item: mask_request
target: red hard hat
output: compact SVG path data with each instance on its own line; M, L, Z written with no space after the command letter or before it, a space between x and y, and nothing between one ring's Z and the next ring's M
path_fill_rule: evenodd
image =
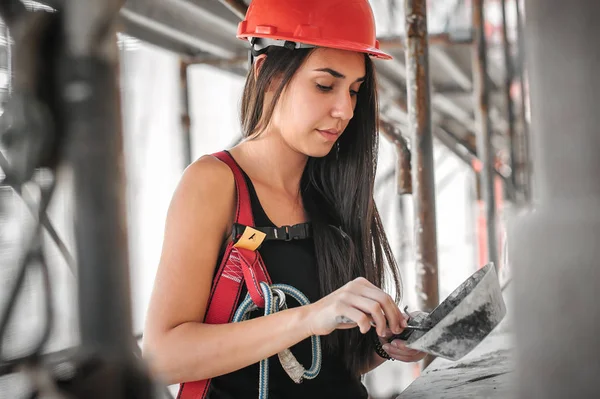
M381 59L391 59L392 57L380 50L376 35L374 17L368 0L252 0L246 14L245 18L238 26L237 37L242 39L259 38L270 39L352 51L362 52Z

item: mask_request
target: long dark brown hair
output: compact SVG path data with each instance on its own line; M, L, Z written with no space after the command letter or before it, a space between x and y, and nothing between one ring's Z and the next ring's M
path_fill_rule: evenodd
M378 113L375 76L372 61L365 55L366 76L357 96L357 102L353 117L330 153L322 158L309 158L301 179L300 191L307 216L312 223L321 295L325 296L357 277L364 277L377 286L386 289L384 269L389 268L398 303L401 296L400 276L374 201L374 181L377 163L378 141ZM293 76L314 49L291 50L279 47L270 47L256 79L251 67L248 74L242 99L241 118L244 138L256 136L270 121L277 102ZM373 336L361 334L358 328L346 330L337 330L323 339L325 349L341 353L349 369L356 374L363 370L373 354ZM280 82L274 93L273 100L263 115L265 92L276 78Z

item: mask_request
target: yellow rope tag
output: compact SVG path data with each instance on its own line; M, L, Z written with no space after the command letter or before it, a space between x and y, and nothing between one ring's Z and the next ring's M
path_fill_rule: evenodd
M239 239L233 246L238 248L242 248L253 251L257 249L261 245L265 238L266 234L251 227L246 226L242 235Z

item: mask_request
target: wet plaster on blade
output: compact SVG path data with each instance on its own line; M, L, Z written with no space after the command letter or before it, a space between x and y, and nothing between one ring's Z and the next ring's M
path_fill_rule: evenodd
M415 349L424 350L430 353L452 359L458 359L466 354L478 345L486 336L503 318L506 310L498 284L494 273L489 273L482 269L466 281L435 309L423 323L434 326L428 333L414 332L408 340L408 346Z
M464 318L458 320L444 329L438 336L428 347L431 351L444 355L451 358L458 357L463 353L473 348L482 341L489 332L494 328L497 321L493 316L493 311L489 304L485 304Z

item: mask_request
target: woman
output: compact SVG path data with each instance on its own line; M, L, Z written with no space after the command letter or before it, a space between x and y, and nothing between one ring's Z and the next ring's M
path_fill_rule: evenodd
M237 323L203 324L216 266L220 263L224 247L230 242L236 206L236 188L232 171L226 164L211 156L204 156L187 168L172 200L167 219L163 250L146 321L144 351L154 371L169 384L211 378L209 398L257 397L258 387L258 362L269 357L270 397L326 397L367 398L359 377L390 358L408 362L421 360L425 354L407 348L402 341L394 340L390 346L384 338L406 327L406 319L391 296L382 290L385 266L389 268L399 301L400 279L372 197L377 155L377 108L375 75L370 57L391 58L377 48L372 12L367 0L253 0L237 36L252 41L252 60L241 104L244 141L228 152L242 170L248 186L256 225L276 227L310 223L313 235L297 241L265 241L259 250L273 282L293 285L307 296L312 303L301 307L288 300L289 309ZM296 385L284 372L275 355L288 347L303 365L311 364L310 339L313 334L323 338L323 361L318 377ZM378 338L387 352L375 351Z

